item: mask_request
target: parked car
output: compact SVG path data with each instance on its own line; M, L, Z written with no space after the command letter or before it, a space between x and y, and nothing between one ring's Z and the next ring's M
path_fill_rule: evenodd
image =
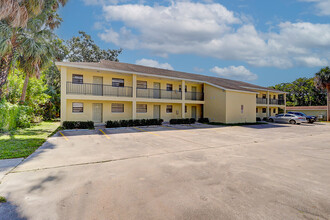
M269 117L269 122L289 123L292 124L299 124L307 122L307 121L306 117L300 116L299 116L292 114L287 113L285 114L277 114L279 115Z
M288 112L289 114L293 114L299 116L305 117L307 119L308 123L315 123L313 122L317 121L317 117L315 116L309 116L304 113L300 112Z

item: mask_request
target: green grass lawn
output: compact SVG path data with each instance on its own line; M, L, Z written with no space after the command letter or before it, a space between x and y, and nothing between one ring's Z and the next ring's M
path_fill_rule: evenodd
M42 122L29 128L17 130L3 134L0 134L0 159L4 159L17 158L24 157L25 158L31 154L46 141L47 138L59 127L60 123L58 122Z

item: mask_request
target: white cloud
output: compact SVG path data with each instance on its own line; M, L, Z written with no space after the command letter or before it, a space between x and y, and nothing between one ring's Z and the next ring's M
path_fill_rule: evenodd
M174 69L169 63L159 63L158 61L150 59L143 59L145 58L138 60L137 59L136 64L146 66L165 69L171 70L175 70Z
M120 30L108 29L100 34L101 39L126 49L146 49L165 58L169 54L194 54L213 57L226 60L239 60L254 66L264 66L286 68L297 66L315 66L327 63L330 56L330 24L316 24L305 22L299 22L295 23L285 22L278 24L272 32L262 32L257 30L253 24L246 19L237 15L220 4L216 3L195 3L188 1L173 2L167 6L156 5L152 6L137 4L108 5L103 7L106 22L119 21L125 25ZM311 61L310 57L314 57L315 62Z
M317 4L315 6L318 11L317 14L322 16L322 15L326 16L330 15L330 1L328 0L301 0L299 1L310 2Z
M239 80L243 80L252 81L257 79L259 77L243 66L231 66L223 68L221 68L217 66L216 66L209 70L214 73L221 77Z

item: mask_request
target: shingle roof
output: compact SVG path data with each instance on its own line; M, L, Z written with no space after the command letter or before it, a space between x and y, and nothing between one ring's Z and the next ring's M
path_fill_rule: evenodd
M285 108L288 110L327 110L327 106L292 106L290 107Z
M99 63L93 62L61 62L55 63L59 66L75 66L83 68L88 68L92 69L99 68L103 69L124 71L138 73L142 73L147 75L158 76L164 76L168 77L184 79L188 80L192 80L209 83L226 89L232 90L236 90L250 92L254 92L254 88L256 90L260 89L263 90L267 90L277 92L282 92L277 90L264 87L244 82L216 77L209 76L189 73L171 70L157 68L125 63L103 60Z

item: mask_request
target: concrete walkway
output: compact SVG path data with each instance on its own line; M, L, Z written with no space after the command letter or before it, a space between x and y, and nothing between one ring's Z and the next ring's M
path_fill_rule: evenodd
M24 158L17 158L13 159L8 159L0 160L0 184L1 182L1 181L7 173L11 171L13 169L20 163L21 163Z

